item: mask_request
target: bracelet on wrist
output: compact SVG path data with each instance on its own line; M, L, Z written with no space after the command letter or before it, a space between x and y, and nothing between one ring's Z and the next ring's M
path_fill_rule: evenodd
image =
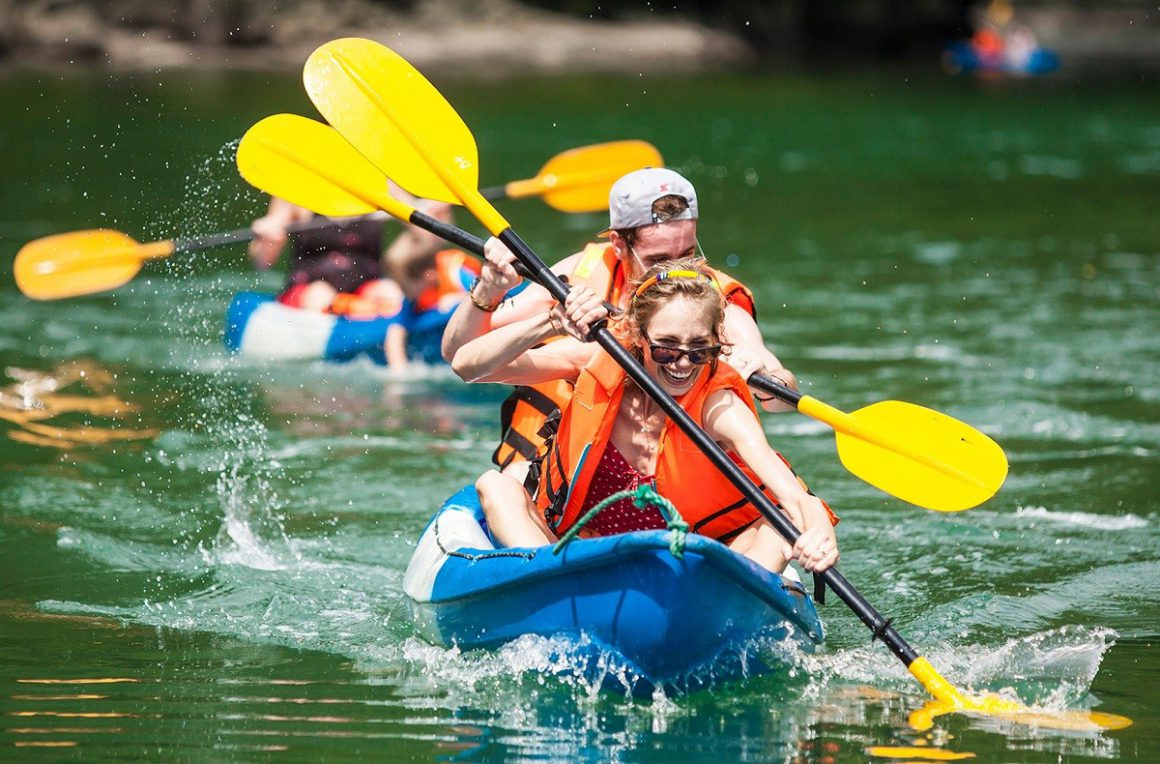
M483 312L490 313L494 312L499 308L503 301L502 297L496 303L492 305L482 302L475 296L474 291L480 280L478 276L473 282L468 292L469 299L475 307Z

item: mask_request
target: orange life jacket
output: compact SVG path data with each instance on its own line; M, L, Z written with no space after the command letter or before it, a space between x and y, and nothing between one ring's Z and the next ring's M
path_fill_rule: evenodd
M565 379L517 387L501 406L501 442L493 454L492 461L501 468L518 461L537 461L547 452L546 442L554 431L561 410L572 395L572 383ZM624 265L608 242L595 242L586 246L568 278L570 285L584 284L613 305L618 304L627 279ZM717 280L728 302L741 306L756 318L753 296L749 289L728 275L713 269L707 269Z
M464 294L469 286L464 284L465 274L467 278L474 278L480 274L481 268L479 261L458 250L448 249L437 252L435 258L435 269L438 282L421 293L414 303L415 313L422 313L436 308L443 297L449 294Z
M625 390L625 373L609 354L602 351L580 373L569 405L565 408L556 437L552 440L541 471L536 501L551 529L564 534L578 519L589 488L607 447ZM672 502L693 531L716 539L728 539L759 519L760 512L716 467L701 450L672 420L666 420L657 442L656 490ZM758 416L745 382L730 366L722 362L701 377L693 388L677 401L698 425L702 422L704 404L711 394L722 389L732 390ZM733 453L728 454L776 504L777 499Z

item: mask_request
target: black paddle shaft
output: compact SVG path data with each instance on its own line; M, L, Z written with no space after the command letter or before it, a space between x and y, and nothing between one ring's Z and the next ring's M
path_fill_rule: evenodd
M247 227L227 232L194 237L186 237L174 239L174 253L184 253L193 252L225 245L249 241L255 237L252 229ZM318 216L310 220L291 225L286 228L287 233L294 233L341 226L349 223L349 219L336 219ZM355 218L357 221L372 216L380 216L385 217L384 213L377 212Z
M484 240L451 224L446 223L416 209L409 215L408 222L480 257L484 257ZM174 239L174 252L185 253L237 243L245 242L255 238L252 228L242 228L233 231L196 237ZM317 217L311 220L288 226L287 233L294 233L344 225L350 221L321 217ZM532 275L524 266L522 262L517 262L514 267L522 277L531 279ZM362 218L383 214L375 212Z
M633 355L619 343L605 325L601 324L592 330L592 338L622 366L630 378L649 395L730 481L766 518L783 538L792 545L801 534L775 505L724 451L659 384ZM833 567L819 574L825 582L896 656L908 666L919 657L917 653L846 579L837 569ZM545 287L555 300L563 302L569 291L567 285L539 259L535 252L509 227L497 236L532 273L533 279Z

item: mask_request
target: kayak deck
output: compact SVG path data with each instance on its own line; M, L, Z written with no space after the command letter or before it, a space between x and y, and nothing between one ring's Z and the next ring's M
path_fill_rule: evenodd
M669 531L646 531L573 541L557 556L550 547L495 549L482 526L483 518L474 489L469 487L450 499L425 529L404 579L418 633L436 644L470 649L495 647L527 634L566 638L569 642L612 657L644 684L682 686L707 673L718 679L770 669L741 659L745 646L785 642L810 651L823 640L823 629L812 602L799 582L768 572L714 540L689 534L682 558L672 556Z

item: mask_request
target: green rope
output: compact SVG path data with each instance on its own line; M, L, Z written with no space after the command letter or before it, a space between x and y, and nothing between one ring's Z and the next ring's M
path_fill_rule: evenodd
M666 522L666 526L672 533L672 539L670 543L670 553L679 560L683 555L689 526L670 501L656 492L650 484L646 483L633 490L625 490L612 494L594 506L572 526L553 548L553 555L558 554L575 538L584 525L605 508L624 498L632 498L634 507L643 510L651 506L656 507Z

